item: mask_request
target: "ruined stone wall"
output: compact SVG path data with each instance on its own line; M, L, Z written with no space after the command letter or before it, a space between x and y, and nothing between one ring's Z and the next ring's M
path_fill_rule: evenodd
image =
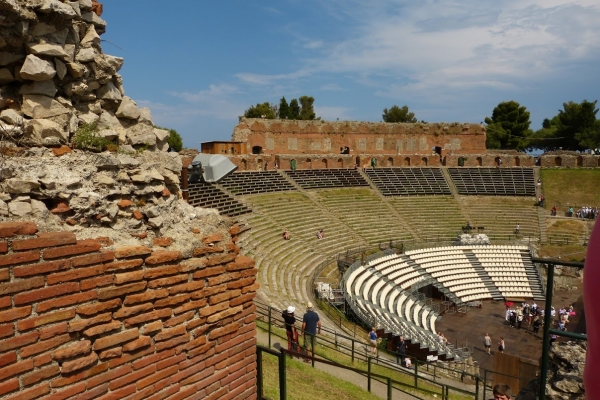
M583 154L567 151L558 151L554 152L549 152L544 154L539 157L540 160L539 165L546 168L557 167L567 167L572 168L581 167L596 168L600 167L600 155Z
M0 222L0 396L3 400L30 399L65 399L77 395L82 399L181 399L185 398L222 399L255 398L255 307L252 302L258 285L255 281L256 269L252 260L238 254L236 243L239 227L231 226L228 231L202 236L191 257L184 257L180 251L165 250L159 246L169 246L172 239L155 240L155 246L111 246L103 239L78 240L73 232L39 232L34 222Z
M134 101L125 95L122 77L118 73L124 62L122 58L103 54L100 35L105 31L106 23L92 9L92 0L65 1L53 0L5 0L0 2L0 14L2 18L0 29L0 141L4 147L9 144L55 146L70 142L78 128L86 124L96 124L98 129L97 135L110 143L122 146L126 152L141 147L166 151L168 132L154 128L150 109L139 109Z
M242 118L233 131L232 141L246 142L247 153L251 154L256 146L261 148L262 153L271 155L288 154L339 154L342 147L348 147L351 155L373 154L378 155L431 155L433 147L442 148L442 156L453 153L470 154L485 153L486 130L481 124L437 123L417 123L413 124L397 123L344 122L251 119Z

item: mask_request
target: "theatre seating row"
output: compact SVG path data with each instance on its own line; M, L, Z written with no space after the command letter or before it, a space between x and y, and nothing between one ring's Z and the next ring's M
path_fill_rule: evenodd
M448 171L459 193L465 195L496 195L519 196L536 196L536 189L533 168L449 168Z
M442 173L441 169L437 168L374 168L366 170L366 173L377 188L384 196L399 196L422 195L438 195L451 194L450 188Z
M213 184L202 182L197 182L188 184L189 196L188 203L194 207L213 208L218 209L220 213L231 217L251 212L251 209L228 194L220 189L219 187Z
M332 188L339 187L352 187L369 186L367 182L357 169L316 169L314 170L286 170L285 173L295 181L298 185L304 189Z
M288 191L296 190L296 188L277 171L258 171L248 172L237 172L229 175L218 182L229 191L237 195L245 195L262 193Z

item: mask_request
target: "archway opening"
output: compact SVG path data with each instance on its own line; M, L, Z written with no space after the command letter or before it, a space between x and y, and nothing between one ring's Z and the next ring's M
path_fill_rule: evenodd
M428 158L426 157L424 157L420 160L422 161L422 165L427 166L428 164Z
M482 157L477 157L476 160L479 167L480 165L480 168L483 164L483 162Z
M405 166L410 166L411 164L411 162L410 157L406 157L404 160L405 164Z
M337 160L338 166L340 168L344 168L343 159L341 158Z
M394 163L392 157L388 157L386 162L386 166L388 167L392 167Z
M261 154L262 152L262 147L260 146L253 146L252 149L252 154Z
M578 156L576 160L576 166L580 167L583 166L583 158L582 156Z
M326 159L322 159L322 167L326 169L327 167L328 169L328 160Z
M520 166L520 157L516 156L514 162L515 166Z
M562 166L562 158L560 157L556 157L555 160L555 166Z
M307 158L306 161L307 165L307 169L312 169L312 160L309 158Z
M465 158L461 157L459 157L458 160L458 166L460 167L464 166L465 160Z

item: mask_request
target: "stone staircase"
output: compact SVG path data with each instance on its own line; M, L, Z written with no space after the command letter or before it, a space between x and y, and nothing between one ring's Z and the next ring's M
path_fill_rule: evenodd
M492 295L493 300L503 300L504 298L492 279L482 266L479 260L476 255L469 251L465 251L465 255L472 265L486 287Z

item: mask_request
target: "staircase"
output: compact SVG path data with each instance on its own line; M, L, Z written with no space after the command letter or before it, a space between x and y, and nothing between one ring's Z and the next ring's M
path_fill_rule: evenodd
M492 295L493 300L503 300L504 298L500 292L490 276L484 269L476 255L469 251L465 251L465 255L470 262L477 273L486 287Z

